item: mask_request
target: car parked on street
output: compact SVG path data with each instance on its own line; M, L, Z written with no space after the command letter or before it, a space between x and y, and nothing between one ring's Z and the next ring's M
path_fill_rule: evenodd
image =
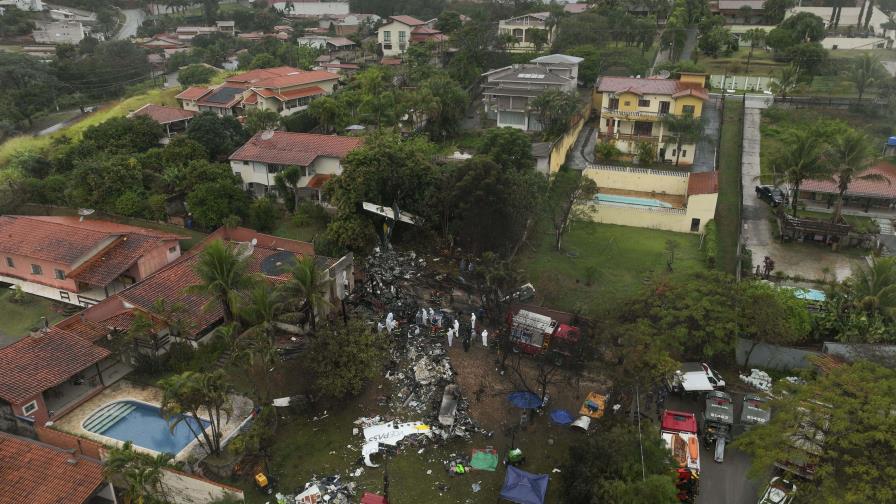
M777 187L765 185L755 186L755 190L758 198L764 201L773 207L777 207L786 204L786 197L783 191Z

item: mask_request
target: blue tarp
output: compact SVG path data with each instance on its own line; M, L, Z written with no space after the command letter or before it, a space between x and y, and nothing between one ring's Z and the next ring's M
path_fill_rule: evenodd
M562 425L568 425L572 423L574 419L571 414L567 411L562 409L557 409L550 412L551 419L556 423Z
M500 498L519 504L543 504L545 497L549 478L548 475L536 475L519 469L513 466L508 466L504 484L500 493Z
M511 404L519 408L526 409L535 409L541 407L542 403L541 399L535 393L524 391L517 391L509 394L508 399Z

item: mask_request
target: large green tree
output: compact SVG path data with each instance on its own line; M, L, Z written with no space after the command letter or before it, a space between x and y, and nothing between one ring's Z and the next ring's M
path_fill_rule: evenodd
M560 476L561 493L566 504L592 504L600 502L611 502L621 504L638 504L642 503L671 504L677 502L674 475L674 465L671 458L671 453L666 447L656 428L651 424L644 422L640 433L637 426L624 423L614 423L607 419L601 429L604 435L586 437L581 442L573 443L569 451L568 462L563 464Z
M773 414L768 425L755 427L735 441L735 446L752 455L754 474L765 475L775 462L806 461L814 464L814 478L799 483L799 496L802 501L826 504L849 502L891 502L896 500L896 488L891 483L896 474L892 461L896 452L896 371L867 361L837 366L800 386L782 381L776 384L777 399L770 404Z
M247 135L241 124L232 116L221 117L211 112L204 112L194 117L190 122L186 132L187 137L204 146L212 158L223 159L227 157L247 140Z
M574 115L580 110L580 103L578 97L575 93L553 89L544 92L532 100L530 106L535 113L543 129L544 138L551 139L555 138L566 132Z
M190 212L198 225L206 229L212 229L223 224L229 216L245 217L250 203L250 198L235 180L233 174L221 179L204 182L199 184L187 195L186 202Z
M759 281L750 281L739 284L738 288L741 294L738 309L738 325L742 336L751 340L753 344L746 355L745 366L749 367L752 352L759 343L788 346L804 341L809 335L812 325L806 303L798 299L791 290L779 288L773 284Z
M315 389L326 396L340 398L359 394L367 382L380 375L386 359L388 344L387 340L378 335L367 322L359 319L349 319L348 324L332 323L322 328L317 337L311 338L308 350L307 361L315 377Z
M793 216L797 215L800 187L806 180L821 176L823 172L822 155L822 145L819 136L813 131L806 129L793 129L784 133L784 150L773 165L778 178L788 183L792 189L791 202Z
M252 287L256 282L254 277L250 274L248 258L241 255L239 249L234 245L218 240L214 240L201 251L195 269L199 282L186 288L188 293L204 295L209 298L206 308L217 302L220 306L225 323L235 322L238 310L239 293Z
M154 147L158 146L159 140L165 136L165 130L160 124L145 116L138 116L133 118L121 117L114 117L94 126L89 127L83 132L82 141L96 149L110 152L133 153L146 151Z
M103 472L107 479L113 482L117 488L124 489L124 504L164 504L168 498L168 491L162 483L162 471L167 467L172 467L173 456L169 454L160 454L153 456L134 450L132 443L128 441L121 447L110 447L104 461Z
M507 127L503 128L492 128L485 131L481 138L478 153L489 157L506 169L524 172L535 166L535 161L531 151L531 143L526 133L514 128Z
M310 322L312 330L316 330L318 313L329 305L326 294L330 288L331 280L318 266L313 256L304 256L296 261L290 270L288 280L278 288L278 298L285 311L295 314L304 314Z
M835 136L825 156L829 172L837 185L837 198L831 222L838 223L842 213L844 197L850 186L856 180L870 180L892 184L893 182L883 175L872 173L863 173L865 169L869 167L873 159L871 143L863 132L849 128Z

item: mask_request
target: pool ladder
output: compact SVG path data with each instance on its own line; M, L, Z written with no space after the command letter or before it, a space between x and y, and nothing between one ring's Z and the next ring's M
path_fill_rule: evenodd
M84 423L84 429L90 432L101 434L106 430L132 411L136 409L136 405L126 402L120 402L111 405L99 412L95 414Z

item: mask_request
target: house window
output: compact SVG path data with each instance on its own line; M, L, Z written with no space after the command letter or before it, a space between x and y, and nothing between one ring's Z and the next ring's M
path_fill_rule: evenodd
M10 257L6 257L6 263L9 268L13 268L15 267L13 259Z
M168 252L168 253L173 254L177 252L177 246L176 246L169 247Z
M63 280L65 279L65 273L63 270L59 269L55 269L54 271L54 275L56 279Z
M670 106L670 102L666 101L661 101L659 105L659 112L665 114L665 113L669 113Z
M383 42L386 43L391 43L391 31L384 31L383 36Z
M650 100L643 99L639 99L638 104L639 107L650 107L651 102L650 101Z
M689 115L693 116L695 112L695 106L691 105L683 105L682 108L682 113L685 115Z
M686 150L682 150L681 152L681 156L686 158L687 156L687 152Z
M624 104L626 107L630 107L631 106L631 102L629 101L625 101Z
M695 232L699 231L700 225L700 219L698 218L692 218L691 223L690 230L691 232Z
M406 42L407 36L407 32L403 31L399 31L399 44L405 44Z
M35 400L23 406L22 410L24 415L26 416L30 415L38 409L37 401Z
M32 274L37 275L42 275L42 268L41 266L36 264L32 264L31 266L31 270Z
M611 98L608 103L608 109L613 110L614 110L618 109L619 105L619 99L617 98Z
M519 42L522 42L524 39L524 35L525 31L522 29L513 29L512 34L515 39Z

